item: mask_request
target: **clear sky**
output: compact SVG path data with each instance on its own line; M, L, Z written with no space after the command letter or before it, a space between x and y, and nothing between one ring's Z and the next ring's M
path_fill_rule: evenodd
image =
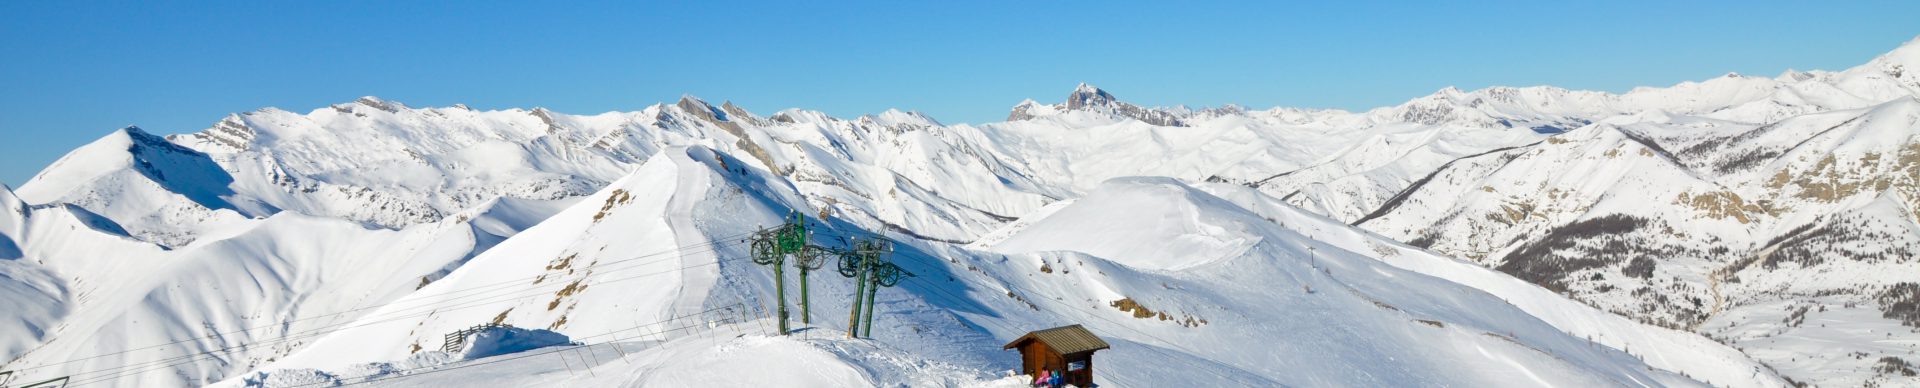
M1060 101L1079 81L1099 85L1125 100L1147 105L1332 107L1356 110L1399 103L1447 86L1540 85L1612 91L1708 78L1729 72L1774 75L1785 69L1838 69L1860 64L1920 34L1920 1L1811 2L1607 1L1452 2L1191 2L999 1L773 2L686 1L665 3L383 1L117 2L0 1L0 181L16 187L66 152L127 124L163 134L199 131L227 114L271 106L302 112L370 94L416 106L470 105L476 108L544 107L573 114L635 109L693 94L715 102L730 100L764 114L793 106L846 117L896 108L921 111L947 123L998 121L1020 100Z

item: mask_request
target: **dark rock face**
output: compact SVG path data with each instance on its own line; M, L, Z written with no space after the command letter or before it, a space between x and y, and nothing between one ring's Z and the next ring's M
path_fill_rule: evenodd
M1115 105L1118 101L1109 93L1096 87L1082 83L1076 89L1067 99L1065 103L1067 109L1074 110L1085 110L1092 106L1109 107Z
M1129 118L1157 126L1187 127L1180 114L1153 108L1146 108L1120 101L1111 94L1094 86L1082 83L1069 95L1065 102L1054 106L1062 109L1100 113ZM1030 109L1031 105L1023 104L1012 109L1007 120L1012 121L1028 120L1037 117Z

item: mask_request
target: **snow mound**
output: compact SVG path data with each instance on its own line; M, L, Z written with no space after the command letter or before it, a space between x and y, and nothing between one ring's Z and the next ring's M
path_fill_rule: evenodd
M570 344L571 340L565 335L548 330L511 327L487 327L475 333L468 335L459 354L461 359L470 360L543 348Z
M415 370L424 370L456 363L463 359L451 354L437 351L420 352L401 361L391 362L372 362L355 365L333 371L305 368L255 372L240 379L237 384L249 388L275 388L324 387L366 383L383 379L391 379Z

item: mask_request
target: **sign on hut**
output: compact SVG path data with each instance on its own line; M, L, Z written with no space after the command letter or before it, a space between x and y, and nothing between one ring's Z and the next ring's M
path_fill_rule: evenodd
M1092 355L1095 351L1110 348L1109 344L1078 324L1031 332L1005 345L1003 349L1018 349L1022 356L1023 373L1032 376L1044 371L1066 374L1065 383L1083 387L1093 387Z

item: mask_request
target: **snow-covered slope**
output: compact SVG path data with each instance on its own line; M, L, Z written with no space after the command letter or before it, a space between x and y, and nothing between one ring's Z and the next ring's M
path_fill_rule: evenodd
M220 239L171 250L132 239L104 219L93 218L77 208L48 208L36 213L22 243L26 260L10 260L7 275L40 275L22 279L58 302L41 314L22 314L26 330L6 330L8 342L32 344L25 353L9 349L9 369L73 375L78 379L133 385L149 384L151 376L113 376L131 370L166 370L177 381L206 383L301 347L308 340L303 334L351 320L359 309L376 306L450 272L464 260L510 233L517 222L494 214L515 212L515 207L543 207L547 204L500 204L465 220L416 225L402 230L368 229L355 222L284 213L251 223L244 230L224 231ZM215 355L201 359L177 359L205 353Z
M54 163L21 188L19 196L29 203L62 203L78 206L115 220L135 235L149 240L177 244L188 242L207 225L236 222L266 213L259 206L242 201L236 204L229 186L234 178L204 154L172 143L134 127L128 127L75 150Z
M727 342L786 356L834 354L811 368L864 370L820 381L824 384L994 385L1012 364L997 344L1029 330L1081 322L1116 344L1101 357L1100 379L1153 385L1779 385L1779 376L1826 385L1897 382L1908 363L1917 287L1907 252L1920 238L1914 218L1920 100L1920 43L1910 43L1862 66L1837 72L1791 71L1772 78L1735 75L1616 94L1544 87L1452 89L1371 111L1142 107L1082 84L1060 104L1020 103L1003 123L947 125L918 113L893 111L847 119L795 108L764 116L691 97L634 111L572 116L543 109L416 108L371 97L301 113L271 108L232 115L201 132L162 137L129 127L75 150L14 192L0 187L0 298L21 307L0 312L0 355L25 376L73 375L80 382L136 386L191 385L403 365L483 365L427 356L447 332L494 321L586 338L691 314L736 327L766 321L774 288L766 269L743 261L742 235L800 212L820 222L823 243L882 234L898 240L896 260L918 276L883 292L874 341L795 341L748 336ZM729 368L740 356L662 337L656 356L621 357L631 374L581 383L686 383L655 368ZM832 271L818 271L811 284L813 328L834 331L852 289ZM937 371L875 367L880 362L936 366ZM1463 259L1449 260L1387 238Z
M1245 188L1220 184L1213 189L1264 208L1265 213L1166 178L1128 178L1111 181L1075 203L1034 222L990 249L1010 253L1033 252L1058 274L1041 273L1032 288L1052 298L1101 300L1155 310L1143 318L1178 323L1191 316L1206 320L1198 325L1166 324L1143 329L1174 343L1175 349L1223 349L1208 357L1280 385L1383 386L1426 385L1688 385L1679 376L1647 372L1633 356L1566 332L1495 295L1440 278L1403 269L1378 258L1381 249L1399 244L1350 229ZM1667 352L1663 356L1694 359L1671 363L1702 366L1687 373L1723 384L1768 385L1775 380L1732 350L1701 340L1705 348ZM1577 306L1549 294L1519 296L1558 306L1538 309L1553 314ZM1637 338L1653 329L1621 320L1609 332ZM1157 368L1150 357L1125 370L1141 372L1142 376L1116 375L1122 382L1145 377ZM1419 255L1408 262L1447 261L1412 249L1393 248L1390 255ZM1338 241L1304 234L1307 226L1348 234ZM1252 349L1233 345L1256 337L1263 345ZM1348 374L1317 373L1345 368L1363 372ZM1108 328L1124 338L1129 329ZM1583 317L1605 317L1596 311Z
M1014 364L998 344L1031 328L1082 321L1118 345L1102 355L1102 379L1118 384L1287 385L1527 384L1661 386L1695 384L1677 373L1651 370L1631 355L1568 334L1491 295L1444 280L1403 271L1363 255L1324 245L1317 262L1304 260L1306 238L1229 202L1170 179L1116 180L1057 212L1011 233L1013 237L980 251L936 242L906 242L895 260L920 276L882 294L877 342L946 368L932 384L987 381ZM664 151L631 175L480 256L455 273L263 369L270 376L306 370L346 370L371 360L401 360L437 345L442 334L483 321L583 334L640 333L634 323L764 316L772 290L765 268L746 263L738 235L779 220L786 207L804 200L764 171L732 172L724 167L738 161L699 148ZM609 356L643 365L601 384L699 385L699 377L751 358L741 353L722 363L672 363L643 354ZM1127 251L1106 257L1093 255L1114 232L1098 226L1123 230L1130 241L1161 241L1212 236L1246 243L1210 254L1174 251ZM813 296L815 322L833 336L852 291L843 278L815 273ZM802 368L821 368L827 381L874 385L851 366L831 363L762 367L746 378ZM1114 222L1114 214L1138 214L1190 223ZM861 235L860 226L832 222L823 235ZM458 375L408 378L411 384L441 384L467 378ZM1774 383L1761 373L1740 381L1749 385ZM1155 270L1172 262L1184 263L1185 270ZM1737 358L1726 369L1749 373ZM696 247L646 253L650 247ZM1268 341L1260 346L1242 346L1255 338ZM440 306L422 316L420 306Z

